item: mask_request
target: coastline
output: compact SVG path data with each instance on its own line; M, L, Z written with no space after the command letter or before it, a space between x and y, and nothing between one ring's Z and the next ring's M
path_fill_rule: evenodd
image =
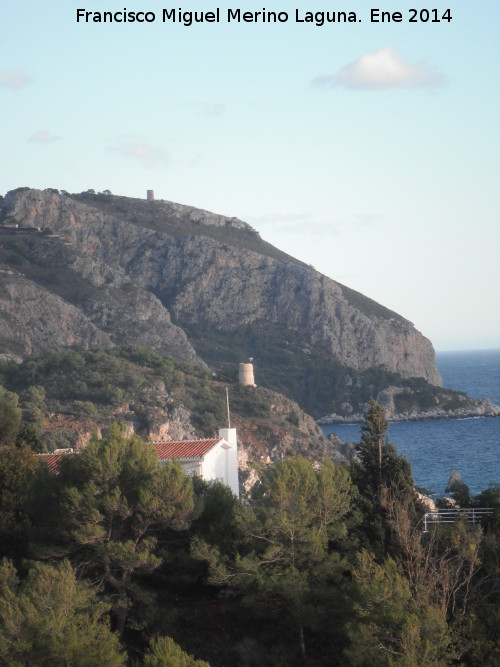
M435 420L465 419L487 417L500 417L500 406L493 403L490 399L487 398L480 401L471 401L475 404L467 407L463 407L453 410L435 409L424 411L415 411L391 414L390 411L386 410L388 422L426 421ZM364 422L364 414L358 413L344 416L334 413L322 417L317 420L317 424L321 426L333 424L355 424Z

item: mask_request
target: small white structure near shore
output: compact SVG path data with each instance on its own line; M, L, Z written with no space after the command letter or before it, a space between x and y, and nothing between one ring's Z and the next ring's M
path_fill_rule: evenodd
M237 438L236 429L232 428L220 429L218 438L183 441L161 442L152 443L158 454L159 461L164 464L168 461L177 460L187 474L199 476L206 481L218 481L229 486L234 494L239 497L238 463L237 456Z

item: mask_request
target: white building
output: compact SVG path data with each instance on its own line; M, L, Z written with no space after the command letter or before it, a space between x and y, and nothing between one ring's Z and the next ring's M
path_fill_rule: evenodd
M239 497L238 467L237 454L237 440L236 429L220 429L218 438L194 440L188 441L157 442L153 443L157 452L160 463L177 459L187 474L199 476L206 481L218 481L229 486L235 495Z

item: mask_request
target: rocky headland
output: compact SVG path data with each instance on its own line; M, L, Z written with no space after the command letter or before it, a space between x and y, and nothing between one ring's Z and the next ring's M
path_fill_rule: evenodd
M467 404L443 390L432 344L408 320L363 295L331 279L265 242L251 226L240 220L167 201L148 201L89 191L75 195L53 189L41 191L20 187L0 199L0 355L24 360L29 355L74 347L110 349L117 345L140 344L184 362L193 363L229 377L240 361L254 357L258 384L285 394L317 419L327 414L332 421L355 421L362 416L370 397L395 390L393 418L438 418L452 410L468 417L471 409L493 413L496 407Z
M410 421L486 417L500 417L500 406L496 405L488 398L478 400L472 399L463 393L450 390L442 390L434 393L433 399L434 405L423 409L418 408L422 403L409 387L388 387L377 394L376 399L378 403L384 407L388 419L393 422L402 421ZM318 423L322 425L337 423L357 423L363 421L367 406L363 412L352 412L346 416L333 413L319 418ZM409 409L399 410L397 397L403 397Z

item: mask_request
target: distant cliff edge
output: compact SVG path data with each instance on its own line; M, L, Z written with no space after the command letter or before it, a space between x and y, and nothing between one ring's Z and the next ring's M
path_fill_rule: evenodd
M429 388L442 386L432 344L405 319L363 295L340 284L265 242L251 226L242 221L167 201L149 201L92 192L77 194L18 188L0 200L0 354L22 357L45 350L61 350L68 346L105 347L136 342L180 360L209 366L216 371L230 374L234 365L250 356L255 360L256 382L289 395L316 416L333 413L347 416L361 408L371 396L390 386L406 387L410 381Z

